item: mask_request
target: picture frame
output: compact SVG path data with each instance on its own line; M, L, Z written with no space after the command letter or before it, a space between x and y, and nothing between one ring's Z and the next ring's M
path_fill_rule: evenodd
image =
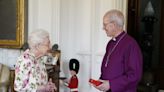
M28 0L0 0L0 48L21 48L24 43L25 43L27 35L27 16L28 10L27 12L28 8Z

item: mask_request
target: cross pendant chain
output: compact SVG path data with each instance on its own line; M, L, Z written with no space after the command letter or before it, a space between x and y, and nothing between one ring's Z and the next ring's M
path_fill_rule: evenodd
M109 50L109 53L107 57L106 64L105 62L105 67L107 67L109 62L109 59L111 55L114 51L122 39L125 37L126 33L125 32L114 46L110 52Z

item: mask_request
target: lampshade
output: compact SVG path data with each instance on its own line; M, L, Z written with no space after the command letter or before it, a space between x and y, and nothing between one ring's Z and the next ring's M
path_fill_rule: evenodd
M151 1L149 1L146 7L144 12L144 16L154 16L155 13L152 5Z

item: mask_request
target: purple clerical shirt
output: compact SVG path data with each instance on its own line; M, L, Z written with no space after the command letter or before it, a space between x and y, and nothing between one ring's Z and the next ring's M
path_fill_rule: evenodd
M115 42L114 40L110 40L107 45L106 50L106 52L104 56L101 68L101 74L100 79L105 80L109 80L110 86L110 91L107 92L136 92L138 83L140 81L142 73L142 56L141 51L136 41L130 36L127 33L123 32L121 34L117 36ZM114 48L115 48L113 51L111 50ZM109 54L109 53L111 53L110 57ZM107 63L107 66L104 65Z

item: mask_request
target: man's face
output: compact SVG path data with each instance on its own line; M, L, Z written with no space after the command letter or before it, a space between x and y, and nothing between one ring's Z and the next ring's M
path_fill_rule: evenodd
M114 35L114 31L115 25L112 21L111 23L109 19L107 16L104 16L103 21L103 28L105 31L108 37L113 37Z

